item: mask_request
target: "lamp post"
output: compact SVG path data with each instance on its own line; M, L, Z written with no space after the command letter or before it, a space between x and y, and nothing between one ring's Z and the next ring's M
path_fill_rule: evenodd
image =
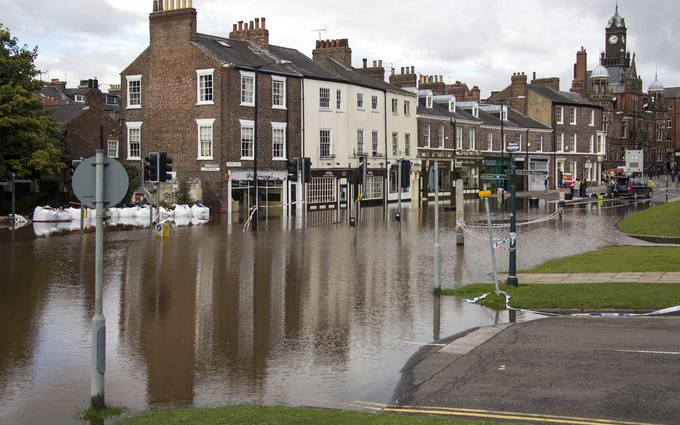
M499 102L501 106L500 111L499 117L501 122L501 137L500 135L501 141L501 174L505 174L504 165L504 152L505 148L504 137L504 118L503 113L505 100L501 99ZM504 195L505 189L501 192L502 200L504 200ZM500 181L503 182L503 180Z
M258 129L258 103L258 82L259 70L263 67L274 64L287 65L292 62L285 60L277 60L264 63L253 67L254 69L254 84L253 88L254 108L253 142L253 171L254 193L254 209L251 220L251 227L253 230L257 230L258 217L259 211L259 186L257 166L258 164L258 151L257 147Z

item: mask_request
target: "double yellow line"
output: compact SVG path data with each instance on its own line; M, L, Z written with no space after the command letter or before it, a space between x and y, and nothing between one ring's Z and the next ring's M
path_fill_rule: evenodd
M562 424L577 425L659 425L649 423L587 418L550 415L513 412L505 412L474 409L421 406L408 406L390 405L383 408L384 412L449 416L455 416L473 418L503 420L524 421L538 423Z

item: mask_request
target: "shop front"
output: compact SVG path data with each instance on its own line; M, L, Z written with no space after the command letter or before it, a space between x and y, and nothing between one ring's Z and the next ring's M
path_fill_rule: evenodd
M287 195L287 171L279 170L258 170L258 192L259 220L267 220L271 218L280 219L284 214ZM228 176L228 213L232 221L240 223L247 221L250 208L255 205L255 190L252 170L236 169L230 169Z

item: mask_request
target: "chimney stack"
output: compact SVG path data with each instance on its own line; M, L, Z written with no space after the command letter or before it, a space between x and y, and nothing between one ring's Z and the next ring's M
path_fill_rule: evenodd
M313 60L317 62L328 59L332 59L346 67L351 68L351 49L349 45L348 39L323 40L316 40L316 47L312 53Z
M266 19L262 17L260 18L256 18L248 23L244 21L238 21L237 24L233 24L232 30L229 34L229 39L250 42L264 49L267 49L269 45L269 33L266 27Z

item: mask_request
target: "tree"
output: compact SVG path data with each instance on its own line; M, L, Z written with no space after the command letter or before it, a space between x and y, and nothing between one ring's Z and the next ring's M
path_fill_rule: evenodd
M27 46L19 47L17 39L11 36L10 31L0 23L0 180L6 180L13 172L17 178L36 178L42 175L53 175L66 167L64 160L63 138L60 132L59 124L49 119L43 110L40 99L32 95L41 87L41 82L35 79L39 72L34 65L34 61L37 56L37 47L30 51Z

